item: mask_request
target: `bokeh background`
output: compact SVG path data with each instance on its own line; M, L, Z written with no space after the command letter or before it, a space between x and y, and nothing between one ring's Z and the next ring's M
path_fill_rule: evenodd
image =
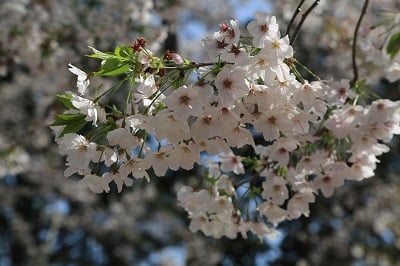
M400 142L398 137L391 142L391 152L383 156L375 177L361 182L345 184L328 200L319 195L317 202L311 206L311 217L283 223L279 228L281 235L273 241L260 242L256 237L217 240L205 237L200 233L193 234L188 229L186 214L177 206L175 192L183 181L193 184L200 181L196 176L197 170L172 172L164 178L154 179L149 183L136 181L132 188L124 188L123 193L95 194L78 186L79 177L63 178L64 160L58 153L53 134L48 127L55 115L64 109L55 101L55 94L75 89L76 77L66 70L69 62L82 69L95 71L97 63L84 56L89 53L88 45L101 50L112 50L115 45L128 45L138 36L144 36L148 41L148 47L159 54L166 49L177 51L184 57L200 61L202 57L201 37L218 29L218 24L237 17L243 26L253 17L253 11L260 10L276 15L283 34L299 1L235 0L0 0L0 266L19 265L253 265L400 265ZM352 35L364 1L338 0L333 1L320 1L319 5L307 19L295 45L296 57L324 78L352 78L350 58ZM361 54L359 59L361 75L381 97L400 101L400 83L390 83L378 74L372 75ZM372 1L360 32L361 36L388 11L400 13L400 2L396 0ZM305 6L309 5L314 1L306 1Z

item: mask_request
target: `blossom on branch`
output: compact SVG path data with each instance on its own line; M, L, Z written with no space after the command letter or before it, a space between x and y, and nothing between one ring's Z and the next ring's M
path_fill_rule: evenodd
M400 102L383 99L371 101L365 97L363 82L342 79L325 81L299 62L288 35L282 36L275 17L256 11L255 20L246 25L251 36L242 37L237 19L220 25L220 30L202 40L210 62L197 63L184 59L179 55L168 51L161 58L146 47L143 38L138 38L132 46L117 47L114 52L103 53L94 49L91 57L101 59L100 70L93 75L121 77L121 83L108 89L105 93L92 99L86 92L89 81L86 73L71 65L69 70L78 76L78 95L69 93L58 97L69 110L66 114L58 116L54 125L57 129L57 139L61 154L66 156L66 177L76 173L84 177L78 183L96 193L109 192L111 182L115 183L119 193L126 186L133 186L133 179L150 181L154 177L161 177L178 170L204 169L206 171L193 171L197 178L204 178L205 182L198 182L198 189L184 185L177 191L178 204L185 209L190 219L189 229L194 232L202 231L206 236L236 238L239 233L245 238L249 232L261 237L277 235L275 229L281 222L310 215L309 205L315 201L318 194L328 198L348 180L357 181L372 177L379 161L378 156L389 152L391 139L400 133ZM380 65L391 64L386 70L390 81L397 70L395 61L399 56L389 48ZM302 74L305 70L313 80L307 80Z

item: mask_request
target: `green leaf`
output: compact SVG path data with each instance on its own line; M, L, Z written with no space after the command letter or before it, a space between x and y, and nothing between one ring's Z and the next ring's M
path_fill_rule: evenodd
M65 125L71 122L71 121L75 121L80 120L85 118L85 115L83 114L68 113L64 114L59 114L56 116L56 120L54 121L52 125L54 126L58 126Z
M120 59L131 59L132 57L132 48L131 48L128 46L117 46L114 51L115 56Z
M288 168L285 166L280 166L278 170L278 174L276 175L284 177L287 176Z
M121 57L131 59L132 57L133 50L132 49L130 46L123 46L125 47L121 47L120 55Z
M86 55L89 57L99 59L106 60L111 58L115 58L115 55L112 53L107 52L107 53L102 52L90 46L88 47L92 50L93 54L89 55Z
M250 53L250 55L254 56L258 54L259 54L262 49L260 48L257 48L253 49Z
M95 128L94 129L91 135L91 140L100 144L106 144L107 142L106 135L107 137L108 132L109 132L117 128L117 127L114 120L113 119L109 117L106 122L107 123L99 123L99 126Z
M96 75L101 76L113 76L122 74L128 71L130 67L128 63L128 62L121 61L120 59L116 58L109 58L111 59L107 59L102 65L101 68L97 73L96 71Z
M121 58L121 54L120 54L122 49L121 48L120 46L117 46L114 51L114 53L117 57Z
M123 117L123 115L124 115L122 111L120 111L116 105L113 105L112 108L113 113L117 116Z
M66 108L71 109L78 109L72 104L71 99L72 101L72 95L66 94L57 94L56 97L57 101L63 104Z
M391 59L393 59L399 51L400 49L400 32L393 34L390 39L386 48L387 53L390 55Z
M218 179L219 178L214 178L211 176L207 175L205 176L206 182L207 180L210 184L214 185Z
M56 116L56 120L52 123L52 126L65 126L63 130L60 134L59 137L61 137L66 134L69 133L75 133L82 129L82 128L89 122L85 120L85 115L81 114L74 114L68 113L66 114L60 114Z
M252 195L256 196L261 194L261 188L259 187L252 187L251 190Z

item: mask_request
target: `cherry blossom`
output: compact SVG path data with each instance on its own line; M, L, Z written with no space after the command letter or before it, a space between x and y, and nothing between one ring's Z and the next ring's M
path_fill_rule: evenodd
M287 207L288 215L291 219L295 219L300 217L302 215L308 217L310 212L309 208L309 204L315 201L315 197L311 190L307 190L301 191L300 192L293 195L289 201Z
M132 184L131 180L125 177L129 174L132 174L134 178L139 179L145 178L148 182L150 180L149 176L146 170L150 168L150 166L147 161L141 158L135 158L133 157L123 163L120 168L118 175L115 172L114 177L119 178L118 179L120 183L115 183L120 184L122 188L122 181L119 180L123 180L126 185ZM115 182L115 178L114 179Z
M172 110L174 117L182 121L186 121L189 116L200 116L202 109L202 104L198 97L198 92L193 88L188 87L184 86L184 87L179 88L169 95L167 97L165 100L165 104L167 105L168 109Z
M151 165L154 171L155 175L160 176L164 176L168 169L169 165L169 159L170 161L169 155L165 146L163 146L157 151L153 151L149 150L146 152L146 156L145 158Z
M136 89L137 92L133 93L133 97L135 102L144 101L144 104L146 107L150 105L151 101L145 101L146 99L150 99L157 91L157 86L156 88L155 80L153 75L147 75L146 77L140 76L137 81L138 85Z
M202 112L202 113L192 125L190 130L191 135L195 141L204 141L209 139L218 136L221 129L219 126L218 119L219 115L218 113L218 109L210 107Z
M247 28L252 36L253 36L253 45L260 48L264 47L264 42L266 37L268 36L273 37L277 35L275 34L278 34L279 27L274 16L269 17L266 13L258 11L254 14L256 21L252 21L248 24Z
M231 44L235 44L239 41L240 35L239 23L238 20L230 20L230 26L224 23L220 24L220 31L219 31L215 33L214 34L213 38L218 41L222 41Z
M77 88L80 95L84 95L86 93L86 89L89 87L90 83L89 77L87 73L81 70L75 66L71 64L68 64L69 68L68 70L74 74L77 75Z
M128 150L131 148L138 146L140 144L140 140L132 134L129 129L123 128L118 128L114 130L107 133L107 138L109 145L113 146L118 145L122 148Z
M69 133L62 138L58 140L60 147L60 153L67 156L67 162L66 164L70 167L65 170L65 175L68 176L72 175L74 172L78 172L82 174L86 174L90 172L88 166L91 161L95 161L99 159L100 155L97 149L97 143L89 142L84 136L73 133Z
M262 196L264 199L269 200L274 203L278 205L282 205L289 196L287 186L286 188L287 183L282 177L278 176L272 176L274 175L270 176L267 176L265 181L264 181L262 185L263 189Z
M112 180L112 176L106 176L100 177L96 175L87 175L78 182L80 186L89 188L92 192L96 193L100 193L104 192L108 193L110 191L109 184Z
M102 122L106 120L106 115L104 109L99 106L99 105L88 99L72 94L72 98L71 103L77 108L84 114L86 115L86 116L85 120L94 122L93 123L93 125L97 126L97 120L102 121Z
M114 171L105 173L103 176L103 179L106 180L110 180L114 181L117 186L118 192L121 192L123 187L123 185L128 186L132 186L133 182L133 180L128 177L124 171L120 171L116 170Z
M232 154L223 154L219 155L219 157L221 161L221 170L225 172L232 172L236 174L242 174L244 173L244 169L243 165L241 161L241 157L239 156L237 156L231 153Z
M341 163L340 162L332 164L329 165L320 173L317 176L313 181L314 184L316 188L321 190L322 194L326 197L328 197L332 196L335 187L339 187L343 185L344 183L345 178L347 175L348 168L345 163Z
M236 100L240 99L248 93L248 86L245 81L246 75L246 71L239 69L231 69L227 67L220 72L218 74L215 81L215 85L218 90L219 94L218 94L221 102L223 106L229 107L233 105Z
M266 201L265 200L258 208L260 212L263 216L267 217L268 221L272 223L275 227L276 226L281 222L287 219L287 211L282 208L281 208L276 204L272 202Z
M310 205L320 196L329 197L347 181L360 181L373 176L381 155L390 151L389 142L400 133L400 102L383 99L371 101L362 93L364 83L358 80L336 79L323 80L299 62L291 44L291 35L282 37L275 17L262 12L255 12L255 19L246 26L251 38L241 36L239 21L233 20L219 25L219 30L203 39L203 44L210 61L203 63L192 62L169 50L161 57L145 46L146 40L138 37L132 46L116 48L117 52L103 53L94 49L94 58L101 58L100 71L92 74L117 73L130 82L123 106L111 105L112 96L126 92L115 85L99 97L86 91L89 85L88 75L71 64L69 70L77 76L78 95L69 92L60 98L69 109L66 114L57 117L54 126L61 154L66 156L66 176L77 174L84 177L78 183L96 193L109 192L111 182L115 183L119 193L126 186L133 186L133 179L149 181L178 170L196 170L196 178L203 178L196 189L184 184L177 191L178 204L186 211L190 220L189 229L193 232L202 231L206 236L236 238L239 232L245 239L250 232L261 238L276 235L275 227L284 221L310 215ZM397 72L398 54L393 57L375 47L373 43L364 41L361 48L374 54L366 59L381 58L375 62L390 81L394 81ZM121 69L107 69L109 57L121 64ZM312 79L308 80L302 74L305 70Z
M173 146L169 152L169 156L175 160L169 160L169 166L171 170L176 170L180 167L184 169L189 170L193 168L193 164L196 163L200 163L200 157L197 145L195 143L191 142L190 144L186 144L182 143Z

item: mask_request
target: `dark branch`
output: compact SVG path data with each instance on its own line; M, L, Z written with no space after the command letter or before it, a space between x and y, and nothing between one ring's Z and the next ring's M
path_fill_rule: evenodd
M286 35L289 35L290 33L291 28L294 21L297 16L301 11L301 7L304 3L307 0L301 0L294 13L287 27L286 31Z
M315 0L312 5L308 8L304 14L303 14L298 26L297 27L293 36L291 39L290 44L292 45L297 38L299 34L301 28L307 17L315 7L319 4L320 0Z
M357 42L358 32L363 18L367 11L369 0L365 0L364 5L361 12L359 19L356 25L356 27L354 31L352 47L352 60L353 74L353 78L350 84L352 88L353 87L354 87L358 80L358 69L356 61L356 54Z

